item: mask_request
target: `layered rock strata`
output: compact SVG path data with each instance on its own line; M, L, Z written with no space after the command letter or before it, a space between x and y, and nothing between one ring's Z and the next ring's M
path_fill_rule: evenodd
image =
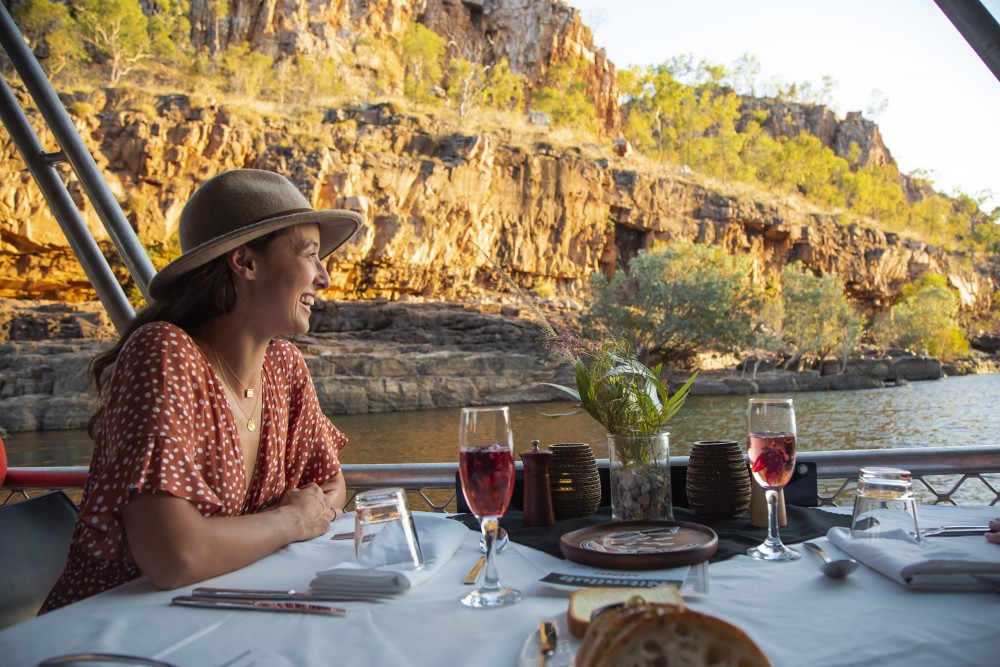
M564 394L542 383L553 382L571 387L574 381L571 366L539 345L537 326L511 301L494 298L467 304L375 302L322 302L313 317L311 333L295 338L311 370L323 410L330 415L567 399ZM84 428L97 403L86 371L92 357L112 344L114 333L99 305L34 304L0 299L0 433ZM876 388L907 381L941 378L944 371L938 360L904 356L890 359L852 360L845 374L833 363L820 372L732 369L702 373L692 389L693 395L744 394ZM560 330L572 324L573 304L551 301L546 308L547 317ZM984 358L983 369L998 370L994 358ZM675 390L685 378L679 377L670 382Z

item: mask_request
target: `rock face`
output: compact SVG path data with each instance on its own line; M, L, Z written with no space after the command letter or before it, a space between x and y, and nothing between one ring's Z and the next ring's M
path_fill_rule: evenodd
M322 302L312 321L311 333L294 339L306 358L323 410L330 415L556 400L565 396L542 382L573 383L572 368L536 344L537 326L519 316L517 307L487 300L466 306L436 303L417 304L380 301L360 302ZM0 299L0 433L84 428L97 405L87 372L91 358L113 343L113 331L97 303L73 307L62 304L34 304ZM103 321L98 329L85 327L95 319ZM559 312L551 313L554 323L561 317Z
M617 82L614 67L603 50L595 48L590 30L581 21L579 12L559 0L337 0L333 2L304 2L300 0L230 0L227 15L214 16L217 3L195 0L191 4L192 41L196 47L206 47L217 53L230 44L248 43L254 49L279 57L305 56L311 59L331 58L342 66L341 70L360 82L386 66L401 66L388 49L367 49L365 43L401 42L410 22L419 22L447 39L449 55L490 66L505 58L513 71L525 77L528 90L543 83L547 71L554 63L582 60L600 125L610 136L620 129Z
M848 158L853 143L859 152L857 159L860 165L869 167L882 166L895 163L888 149L884 144L878 126L872 121L863 118L860 112L849 112L842 121L828 108L822 105L787 102L766 98L744 98L739 126L742 131L750 120L756 120L763 114L764 120L760 124L763 131L773 137L782 136L792 138L803 132L813 135L840 157Z
M329 415L428 409L445 407L565 400L567 395L542 383L574 385L573 368L538 344L538 328L512 299L491 297L465 303L366 301L319 302L309 334L294 338L312 374L322 408ZM0 436L10 432L85 428L96 406L96 396L88 377L88 365L93 357L113 344L114 332L98 303L73 305L37 303L0 299ZM913 380L939 379L943 369L937 360L903 356L898 358L852 361L843 375L838 366L802 372L768 370L749 375L733 370L703 372L692 386L693 395L741 395L776 392L871 389ZM576 317L573 303L552 298L538 304L554 327L565 331ZM682 377L670 380L674 391L688 378ZM995 362L982 368L997 370Z
M871 310L882 309L904 284L931 270L945 275L960 294L962 309L978 315L990 311L1000 280L1000 263L978 264L931 246L858 226L840 227L834 217L721 194L695 184L685 175L644 172L611 138L620 126L615 70L575 11L560 0L344 0L331 3L304 3L299 0L232 0L225 15L216 15L218 3L196 0L191 5L193 42L216 51L239 42L281 57L334 58L350 76L367 77L396 57L390 49L371 49L368 43L401 39L413 19L446 36L455 54L489 64L505 57L533 88L554 64L576 59L585 63L596 109L609 139L601 146L557 151L542 140L523 146L503 129L469 136L433 117L401 115L389 104L319 110L323 121L249 120L232 108L177 95L150 98L126 89L103 89L66 95L63 99L111 189L146 246L163 244L173 237L182 206L197 185L218 171L238 167L268 168L287 174L318 207L348 207L362 212L371 224L329 262L333 281L327 299L397 298L404 295L453 299L477 294L497 283L479 249L489 253L523 284L574 297L594 272L610 273L655 241L681 239L716 244L753 257L756 277L765 281L790 261L801 260L816 272L835 272L845 280L850 297ZM0 297L85 301L93 298L92 290L7 135L2 134L0 156ZM792 136L805 129L842 154L857 143L864 164L887 164L892 160L874 124L853 113L841 121L823 107L749 99L743 112L767 111L766 132ZM107 235L72 178L69 187L90 230L113 258ZM115 271L127 282L125 270L116 262ZM44 146L55 142L41 131Z
M113 192L131 207L126 212L146 245L163 243L174 234L181 207L203 178L228 168L253 166L287 174L317 206L358 209L370 224L329 261L333 284L324 296L333 299L399 298L403 294L459 300L498 284L479 248L485 250L525 286L546 286L564 296L574 296L594 272L609 274L654 241L684 240L723 245L730 252L752 256L756 278L764 282L788 263L799 259L815 271L841 275L852 298L873 310L882 308L904 284L929 271L945 275L960 294L963 310L988 313L1000 282L1000 263L975 263L937 248L857 225L839 226L834 216L806 212L711 191L682 176L640 172L629 158L614 156L609 142L605 156L589 156L540 144L529 150L505 144L494 134L464 135L430 117L401 115L386 105L331 109L320 124L274 120L255 126L224 107L196 106L180 95L159 98L156 117L125 109L117 91L97 91L87 97L103 111L77 120ZM22 184L18 157L9 141L0 147L0 170L12 177L0 179L0 297L92 299L85 277L59 238L60 231L33 184ZM97 238L107 238L89 207L83 215ZM314 136L309 146L287 143L287 136Z

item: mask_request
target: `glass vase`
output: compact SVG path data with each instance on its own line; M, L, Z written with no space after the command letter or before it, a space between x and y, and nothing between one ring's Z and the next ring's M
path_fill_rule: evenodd
M669 433L662 432L648 436L608 435L610 474L610 491L613 521L662 520L673 520L671 493L669 454Z

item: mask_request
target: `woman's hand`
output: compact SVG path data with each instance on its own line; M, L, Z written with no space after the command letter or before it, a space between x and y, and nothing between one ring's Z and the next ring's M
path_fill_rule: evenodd
M286 490L278 506L296 518L301 534L292 536L292 541L304 541L323 534L329 529L330 522L343 515L337 511L335 494L325 491L313 482L298 488Z
M996 519L989 522L989 528L990 532L986 533L986 540L995 544L1000 544L1000 519Z

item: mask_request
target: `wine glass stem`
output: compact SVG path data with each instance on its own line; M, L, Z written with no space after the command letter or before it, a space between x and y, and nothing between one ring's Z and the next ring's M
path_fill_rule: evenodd
M486 563L483 583L480 590L487 591L501 590L503 587L500 582L498 572L495 563L495 545L499 527L499 517L484 517L481 521L481 528L484 538L486 549Z
M765 495L768 508L768 535L765 543L775 547L781 545L778 529L779 524L778 507L778 489L765 489Z

